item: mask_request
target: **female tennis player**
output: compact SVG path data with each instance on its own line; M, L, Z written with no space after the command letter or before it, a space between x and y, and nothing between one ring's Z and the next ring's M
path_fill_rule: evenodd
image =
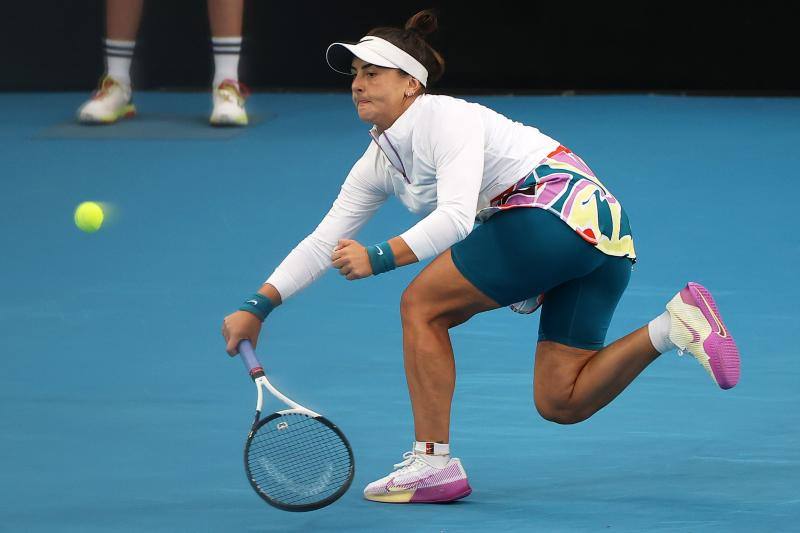
M222 330L231 356L242 338L257 341L263 319L276 306L313 282L331 265L351 281L435 257L405 290L400 301L405 369L414 417L415 443L389 474L369 484L363 492L366 499L382 502L447 502L467 496L471 491L461 460L450 456L449 441L450 410L455 380L454 358L448 331L476 314L506 306L521 312L532 312L541 303L541 316L534 371L534 398L537 411L547 420L563 424L582 422L610 402L659 355L675 349L693 354L723 390L734 386L739 378L739 353L708 290L690 282L669 301L663 314L609 346L603 346L611 317L629 281L635 250L628 218L619 200L605 187L580 157L537 129L513 121L485 107L459 99L426 93L444 71L444 60L424 39L438 26L434 14L422 10L400 28L375 28L357 43L333 43L327 50L327 61L334 70L352 75L352 98L360 119L372 125L370 145L349 173L334 204L317 228L285 258L259 290L236 312L225 318ZM381 243L365 246L351 239L390 195L395 195L411 211L425 217L410 229Z

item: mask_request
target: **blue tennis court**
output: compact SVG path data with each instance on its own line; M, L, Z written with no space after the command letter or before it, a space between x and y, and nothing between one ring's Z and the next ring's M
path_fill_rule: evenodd
M240 361L226 356L219 325L325 215L350 167L370 142L368 126L358 121L347 94L256 93L248 104L253 120L248 129L212 129L207 126L207 93L136 93L141 117L112 127L75 126L72 114L85 93L0 94L0 336L3 355L0 365L1 438L0 529L6 531L746 531L790 531L800 521L800 353L793 341L799 319L797 269L800 256L795 179L800 163L800 98L681 97L660 95L467 97L549 134L580 154L624 203L631 219L639 260L610 328L609 342L648 322L688 279L703 283L713 291L742 352L742 380L734 390L720 391L693 358L667 353L650 366L619 398L588 421L571 427L552 424L538 417L532 400L532 370L539 315L522 316L503 309L477 317L452 331L458 371L451 438L454 455L463 459L474 491L467 499L447 505L404 506L366 502L360 490L401 458L413 440L411 411L403 372L399 297L423 264L352 283L331 273L274 312L265 326L258 352L274 384L289 396L335 421L351 439L357 471L351 490L332 506L310 513L285 513L266 505L252 491L242 471L242 445L252 417L255 390ZM359 235L359 242L380 242L401 232L417 220L392 199ZM81 233L72 222L74 206L87 199L109 205L108 223L96 234Z

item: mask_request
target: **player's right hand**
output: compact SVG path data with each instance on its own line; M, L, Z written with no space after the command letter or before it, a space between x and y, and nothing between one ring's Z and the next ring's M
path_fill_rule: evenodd
M257 345L262 323L256 316L249 312L245 311L237 311L224 318L222 326L222 334L226 342L226 351L231 356L237 355L238 351L238 346L241 341L246 339L250 341L255 349Z

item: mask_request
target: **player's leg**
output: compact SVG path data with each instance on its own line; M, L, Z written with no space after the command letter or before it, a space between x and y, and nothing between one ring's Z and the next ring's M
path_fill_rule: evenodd
M407 453L391 474L368 485L364 491L364 497L374 501L400 503L452 501L466 496L471 492L465 471L458 458L450 458L449 447L450 410L455 384L455 364L448 330L462 323L477 313L497 308L497 304L465 279L454 265L449 250L432 261L412 282L404 292L401 299L404 363L414 417L416 443L412 452Z
M238 70L242 43L243 0L208 0L209 21L211 29L214 58L214 77L212 82L213 108L209 123L220 126L247 126L248 120L244 105L247 94L246 90L239 80Z
M449 426L450 408L455 382L455 369L453 353L449 335L449 329L463 323L477 313L497 308L498 304L482 293L463 276L454 265L449 250L437 258L416 277L404 292L401 301L401 316L403 331L403 349L405 370L414 414L416 441L449 442Z
M568 280L547 292L541 313L539 341L537 346L534 373L534 397L537 408L544 418L561 423L574 423L589 417L619 394L659 354L651 345L645 327L607 347L603 347L611 319L630 278L631 265L628 259L604 256L598 267L580 278Z
M646 326L622 338L600 351L585 350L550 341L544 341L537 344L534 377L534 398L537 409L545 419L564 424L576 423L584 420L606 405L628 386L659 354L650 343Z
M542 292L559 281L563 275L581 275L587 267L579 265L568 256L560 257L562 250L555 244L550 258L545 252L545 244L551 241L552 228L566 232L572 239L575 233L553 215L538 209L522 209L496 215L473 231L468 237L437 258L417 276L404 293L401 302L404 362L414 417L416 441L413 449L391 474L368 485L364 492L366 499L387 502L448 501L465 496L470 491L465 472L459 460L450 457L449 442L450 409L455 383L455 367L449 329L464 322L477 313L520 301Z
M143 0L106 0L106 33L104 47L106 70L93 97L78 109L78 118L81 122L106 124L115 122L121 118L133 116L136 110L131 101L131 92L130 67L134 52L136 38L142 14Z
M537 345L534 380L534 397L537 408L544 418L559 423L576 423L588 418L615 398L653 361L662 353L680 347L689 351L698 359L722 388L732 387L739 380L739 357L733 340L724 328L716 306L708 309L708 319L703 313L703 296L693 296L700 291L691 283L668 304L668 311L648 324L607 346L602 347L609 322L629 276L629 266L619 263L620 258L608 258L605 264L583 278L571 280L548 292L543 306L540 327L540 341ZM717 323L722 327L723 336L713 329ZM713 303L709 293L706 300Z

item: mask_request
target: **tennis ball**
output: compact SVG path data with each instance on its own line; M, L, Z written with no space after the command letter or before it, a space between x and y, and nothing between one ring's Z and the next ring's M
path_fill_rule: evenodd
M88 233L96 232L102 225L104 218L104 213L102 207L97 203L88 201L79 204L74 213L74 220L77 227L81 230Z

